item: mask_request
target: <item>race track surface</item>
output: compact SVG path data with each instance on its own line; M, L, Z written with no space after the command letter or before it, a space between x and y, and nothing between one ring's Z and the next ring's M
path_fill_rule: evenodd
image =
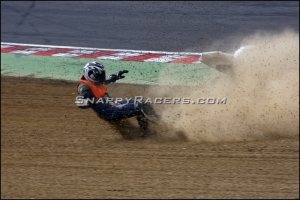
M134 138L134 133L138 133L134 118L123 122L126 124L111 124L98 118L92 110L82 110L75 107L76 83L43 79L1 77L1 198L164 198L299 198L299 134L292 137L274 137L252 141L202 142L188 141L181 134L176 137L168 137L159 131L145 139ZM194 52L217 51L234 52L240 45L242 40L262 30L271 34L280 33L288 29L299 32L299 1L253 2L216 2L195 1L187 2L161 2L75 1L71 2L47 1L1 1L1 42L52 45L157 51L187 51ZM138 94L143 95L147 90L147 86L140 85L114 84L108 86L111 96L133 97ZM158 112L162 111L164 107L159 107Z
M74 103L76 92L76 83L59 81L22 78L1 77L1 198L294 198L299 198L299 138L276 138L268 140L247 142L205 143L198 143L186 141L182 139L167 140L155 137L144 139L127 140L123 138L116 128L100 119L90 110L79 110ZM144 92L147 86L124 85L115 84L109 86L112 95L129 96Z
M242 39L259 31L280 32L289 28L299 33L299 1L240 1L189 1L185 2L169 1L140 2L136 1L129 2L109 1L74 1L70 2L50 1L29 1L25 2L7 1L1 1L1 42L70 46L91 47L117 49L125 49L157 51L191 51L195 52L216 51L224 51L228 52L236 50L239 46Z

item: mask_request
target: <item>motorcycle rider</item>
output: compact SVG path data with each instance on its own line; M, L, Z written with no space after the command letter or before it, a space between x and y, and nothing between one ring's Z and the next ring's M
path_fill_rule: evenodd
M148 121L158 121L160 117L156 113L153 108L151 104L140 101L130 100L112 101L112 99L107 92L107 88L106 85L113 83L120 79L125 78L124 74L129 72L126 70L119 71L117 74L111 74L110 76L106 76L106 72L104 66L100 63L94 61L86 64L83 69L83 74L80 79L77 86L79 97L77 97L75 102L78 107L82 109L91 108L96 112L99 117L105 120L111 121L115 121L127 118L136 116L142 132L142 136L147 135L148 131ZM91 101L92 98L95 101Z

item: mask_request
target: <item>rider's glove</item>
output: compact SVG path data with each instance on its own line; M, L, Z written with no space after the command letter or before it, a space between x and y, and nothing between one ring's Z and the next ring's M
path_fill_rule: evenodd
M124 78L126 77L122 74L127 73L128 73L128 70L121 70L123 71L119 71L119 73L117 75L117 80Z
M128 73L128 70L123 70L121 71L120 71L116 74L111 74L109 78L109 79L111 82L115 82L115 81L126 77L122 74L127 73Z

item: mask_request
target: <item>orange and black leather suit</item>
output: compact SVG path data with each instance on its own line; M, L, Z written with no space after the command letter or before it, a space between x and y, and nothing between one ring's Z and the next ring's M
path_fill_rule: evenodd
M113 101L108 101L108 98L112 98L108 94L106 85L107 85L116 81L117 80L110 76L107 76L106 79L105 84L101 85L96 85L90 81L86 80L83 75L78 83L78 88L77 88L79 96L81 100L85 100L89 99L91 101L85 101L77 104L78 107L84 109L88 108L92 108L98 115L100 117L107 120L116 120L140 115L142 114L141 109L141 105L138 101L130 100L125 99L121 101L115 102L115 98Z

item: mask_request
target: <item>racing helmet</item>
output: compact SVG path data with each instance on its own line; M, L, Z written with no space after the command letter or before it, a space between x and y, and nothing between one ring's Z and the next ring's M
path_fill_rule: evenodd
M88 63L84 66L83 74L85 78L86 79L94 83L95 84L104 84L106 79L106 75L105 70L103 65L97 62L93 61Z

